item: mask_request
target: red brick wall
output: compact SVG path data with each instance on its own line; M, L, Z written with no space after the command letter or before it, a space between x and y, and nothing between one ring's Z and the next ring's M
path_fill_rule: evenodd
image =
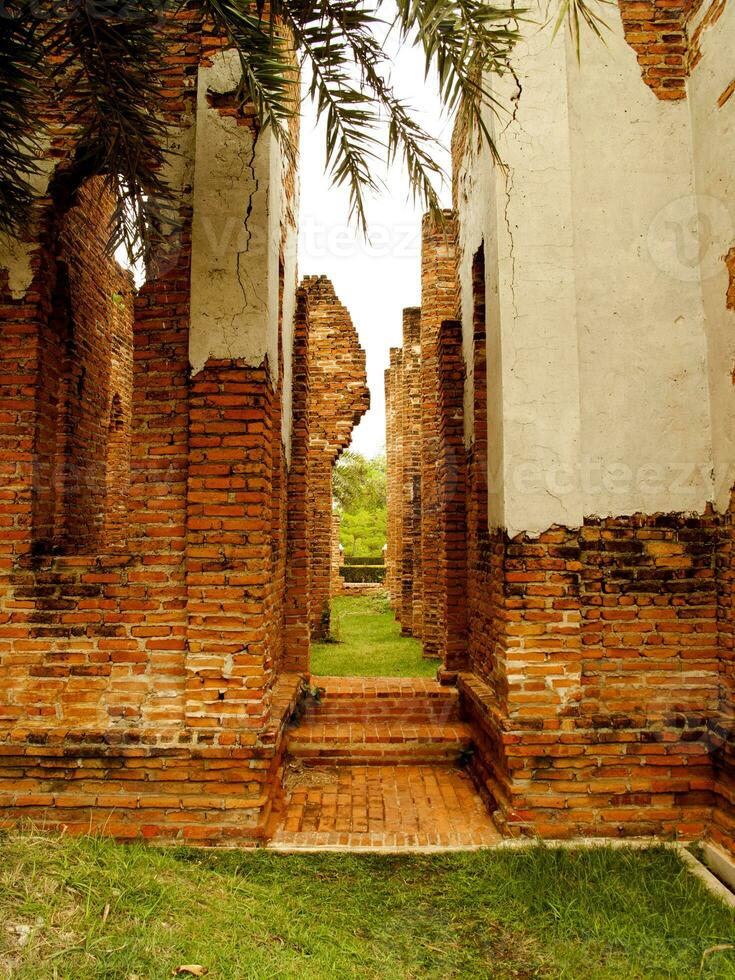
M705 0L708 6L696 27L692 29L691 19L702 7L702 0L618 0L626 39L635 52L640 66L643 80L660 100L677 100L686 98L686 79L699 63L702 56L700 42L702 33L719 19L725 8L726 0Z
M445 670L451 672L466 668L467 638L467 588L466 457L464 443L464 388L465 374L462 350L462 326L458 320L445 320L440 326L438 352L439 392L438 396L439 422L439 455L437 471L437 488L440 510L440 533L441 537L440 568L443 630L440 649Z
M695 836L707 827L713 801L714 776L708 720L716 716L719 702L716 559L719 539L718 522L713 516L695 519L680 514L587 521L581 530L554 528L534 540L522 538L504 542L502 632L490 684L478 688L471 676L462 683L470 713L483 733L476 771L500 804L502 818L550 837L586 833L610 835L676 831Z
M735 853L735 710L733 706L735 702L735 492L733 492L729 511L723 522L718 571L718 604L720 651L720 676L719 709L717 716L710 722L710 739L716 771L716 785L717 798L713 819L712 836Z
M611 836L657 833L704 834L713 822L722 839L735 840L732 731L730 651L732 644L732 518L664 514L587 520L582 528L551 528L535 540L522 536L512 540L487 524L487 378L482 257L478 252L473 320L473 434L465 464L452 473L451 461L462 459L463 370L458 323L445 322L439 335L435 402L440 416L437 466L427 472L439 504L440 546L432 551L440 629L432 634L446 658L446 680L459 670L459 683L477 747L471 767L476 780L496 808L498 822L517 832L536 832L550 837L584 834ZM405 427L406 421L392 411L392 421ZM463 547L467 558L466 579L462 574Z
M421 492L422 582L423 648L425 657L441 657L443 648L445 629L440 570L443 562L440 505L437 478L437 466L440 451L439 436L440 419L438 401L439 383L438 350L440 326L444 320L456 318L458 302L456 276L456 222L452 212L446 211L444 223L425 215L422 228L421 382Z
M107 234L88 197L92 184L83 186L71 211L62 194L47 201L34 261L35 281L22 301L1 294L0 446L3 450L0 555L0 821L39 817L79 828L99 825L119 836L181 837L205 841L258 836L264 825L279 764L280 734L299 679L284 671L304 669L304 637L285 648L286 472L281 436L281 391L271 383L269 367L211 360L193 380L189 365L190 206L182 202L182 229L135 300L131 407L122 307L113 301L100 248ZM83 322L83 393L104 408L105 447L78 445L79 453L93 447L94 494L69 494L65 514L70 548L84 538L90 554L64 556L42 553L59 509L53 475L59 443L55 424L63 385L81 381L79 360L66 372L63 365L64 325L75 308L75 291L91 291L88 301L76 300ZM167 119L175 125L194 108L196 73L204 51L221 43L203 32L191 10L170 23L170 51L163 88ZM68 297L60 287L53 311L57 248L68 248ZM74 146L69 130L53 144L62 172ZM82 528L78 518L83 504L105 515ZM101 322L108 323L107 346L90 344ZM94 361L100 349L110 352L107 370ZM76 421L89 429L87 401ZM73 174L57 184L65 193L74 185ZM110 300L112 315L103 322L104 300ZM125 486L128 452L130 489Z
M421 427L422 405L421 380L421 308L406 308L403 312L403 347L392 355L392 365L386 372L386 436L388 519L387 552L387 584L397 618L404 634L421 638L423 628L422 603L421 469L422 457Z
M421 313L420 308L408 308L403 310L403 363L402 386L403 408L402 422L403 428L403 468L402 525L403 533L401 621L403 632L421 638L422 631L421 491L421 350L420 343Z
M404 467L406 444L405 386L406 382L401 348L390 348L390 367L385 371L386 429L387 521L386 586L391 605L399 622L403 623L406 613L404 607L403 584L405 552L404 547L404 520L403 509Z
M331 282L325 277L305 277L303 287L308 297L310 402L309 422L308 490L310 503L311 595L311 630L314 637L324 636L329 630L329 616L332 534L332 472L339 455L349 445L354 427L369 408L370 396L367 386L365 355L349 314L336 296Z
M309 428L310 408L308 300L304 290L299 288L295 315L292 372L292 411L291 456L288 478L288 525L286 567L285 630L285 670L306 674L309 672L309 654L311 635L311 530L312 510L309 489Z

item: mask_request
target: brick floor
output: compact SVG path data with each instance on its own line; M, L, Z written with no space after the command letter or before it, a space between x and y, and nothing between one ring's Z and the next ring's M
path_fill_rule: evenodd
M468 776L461 770L452 766L412 765L344 765L330 768L304 769L292 761L287 780L286 796L279 813L280 820L269 846L280 850L322 848L474 848L498 843L501 838Z

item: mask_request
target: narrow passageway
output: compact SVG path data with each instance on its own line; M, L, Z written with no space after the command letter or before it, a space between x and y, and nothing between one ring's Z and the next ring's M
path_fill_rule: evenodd
M501 838L466 769L473 750L471 729L461 718L458 689L436 681L437 661L423 658L421 642L403 635L384 591L370 595L337 597L332 601L331 640L312 646L312 699L289 733L283 778L283 796L276 808L270 847L283 850L324 849L346 847L382 850L397 847L440 849L490 846Z

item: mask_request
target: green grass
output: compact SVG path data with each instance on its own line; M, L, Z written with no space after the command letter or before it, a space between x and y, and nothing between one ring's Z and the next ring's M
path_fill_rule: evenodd
M312 649L312 672L317 675L328 676L399 676L434 677L439 661L423 659L421 644L412 638L400 636L400 628L386 599L380 596L364 597L340 597L332 601L331 632L336 642L313 644Z
M735 978L735 953L723 949L703 956L708 949L735 941L734 915L710 896L670 850L561 852L546 848L427 857L358 855L281 856L266 852L169 850L117 845L109 841L12 834L0 844L0 977L51 979L162 980L182 963L208 966L210 980L262 978L408 980L415 978L567 978L571 980L620 980L624 978ZM28 926L24 945L17 939Z

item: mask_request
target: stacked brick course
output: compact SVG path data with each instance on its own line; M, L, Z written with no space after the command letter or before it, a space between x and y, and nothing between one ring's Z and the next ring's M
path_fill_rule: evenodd
M325 277L312 276L305 279L302 285L309 302L309 376L310 380L309 453L309 477L311 553L311 627L314 638L328 634L333 531L332 478L334 464L350 442L354 428L369 408L370 394L367 385L365 355L348 311L340 302L330 281Z
M312 284L318 369L311 380L309 298L305 290L297 297L293 354L291 466L281 441L283 365L211 358L192 378L189 357L191 265L191 191L185 187L175 245L160 256L132 306L131 278L104 255L111 199L97 177L77 187L73 170L74 133L67 127L52 144L57 168L32 246L33 283L20 299L10 294L7 276L0 283L2 387L0 391L0 445L3 451L0 524L0 822L25 817L76 830L99 828L115 836L207 842L257 840L263 835L279 774L283 729L309 665L312 494L308 479L327 470L314 465L310 433L312 397L329 423L334 444L343 446L366 403L364 360L346 314L323 279ZM195 114L197 72L221 45L192 10L169 21L169 54L163 88L166 120L176 127ZM281 248L294 215L295 173L284 167L285 203L281 226ZM349 410L343 419L325 396L349 390ZM237 113L225 100L210 111ZM242 126L254 126L253 116L243 113ZM62 106L49 119L64 120ZM326 349L339 336L343 348ZM326 496L331 525L331 491Z
M423 621L422 634L425 657L443 657L446 627L440 571L444 562L439 489L437 471L440 457L439 370L439 340L441 325L444 320L457 318L458 298L456 276L456 220L453 212L446 211L443 221L425 215L422 228L422 297L420 339L421 349L421 505L422 596L421 600Z
M429 473L438 503L440 546L434 549L435 618L446 680L458 679L465 711L472 722L476 747L471 769L502 827L557 837L591 834L603 836L672 833L694 836L707 832L714 815L722 840L732 840L732 757L728 704L732 703L728 652L732 644L732 516L665 514L587 520L581 528L552 527L537 538L514 537L488 527L487 384L483 252L476 255L471 375L471 438L466 452L462 436L466 369L462 359L460 324L444 320L431 356L436 355L435 403L440 421L433 469L424 455L422 474ZM389 424L406 426L401 414L392 407Z
M725 0L674 0L620 0L619 5L626 40L636 53L643 80L660 100L677 100L686 98L686 78L701 61L701 37L703 32L717 21L725 9Z

